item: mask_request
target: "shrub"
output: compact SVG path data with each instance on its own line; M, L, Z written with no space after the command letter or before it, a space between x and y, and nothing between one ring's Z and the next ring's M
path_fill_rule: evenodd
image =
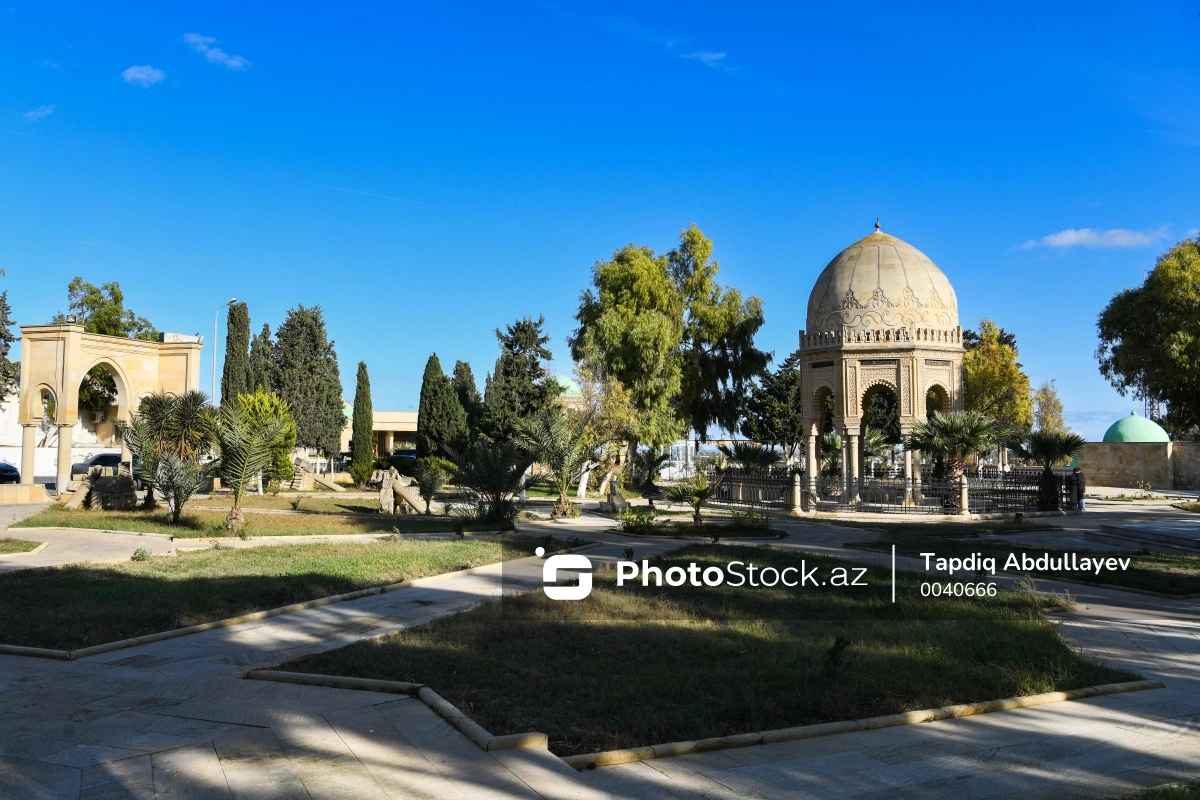
M623 532L639 535L651 535L659 531L660 526L656 519L654 510L647 507L632 507L620 513L619 521Z
M733 529L756 530L769 530L771 523L769 515L752 507L743 512L735 510L731 512L729 527Z
M149 552L144 548L138 548L132 553L131 560L134 561L141 562L150 560L151 556Z

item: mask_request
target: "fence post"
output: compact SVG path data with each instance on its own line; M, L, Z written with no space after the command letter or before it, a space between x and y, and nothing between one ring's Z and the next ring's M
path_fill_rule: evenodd
M960 513L964 515L970 515L969 504L968 477L965 473L961 476L960 497L961 508Z
M792 472L791 490L790 515L795 516L801 515L804 509L802 507L803 498L801 474L798 472Z

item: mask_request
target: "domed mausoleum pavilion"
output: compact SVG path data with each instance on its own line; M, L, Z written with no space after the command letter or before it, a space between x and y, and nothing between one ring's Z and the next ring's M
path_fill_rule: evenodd
M914 422L927 419L927 398L938 411L963 409L962 340L955 292L946 276L926 255L899 238L883 233L877 220L874 232L841 251L821 272L809 297L806 329L799 332L800 357L806 401L802 414L806 431L806 474L809 482L807 504L812 509L817 493L819 439L829 424L843 437L842 502L858 503L864 460L860 449L864 410L876 393L890 393L898 409L902 436L910 435ZM904 452L905 501L911 501L915 474L912 452ZM829 397L832 401L832 419L828 418Z

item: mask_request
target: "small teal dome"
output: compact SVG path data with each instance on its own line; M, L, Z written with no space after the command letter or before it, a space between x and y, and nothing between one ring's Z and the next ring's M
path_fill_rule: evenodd
M569 398L583 398L582 390L576 381L564 375L557 375L556 380L560 387L561 391L561 396Z
M1160 425L1149 419L1139 416L1134 411L1131 414L1116 421L1106 432L1103 438L1103 442L1150 443L1163 443L1171 441L1169 435Z

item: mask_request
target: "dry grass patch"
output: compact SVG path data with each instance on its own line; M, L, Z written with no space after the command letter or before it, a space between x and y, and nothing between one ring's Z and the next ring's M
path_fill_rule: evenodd
M41 542L9 537L4 537L0 539L0 555L12 554L30 552L42 544Z

